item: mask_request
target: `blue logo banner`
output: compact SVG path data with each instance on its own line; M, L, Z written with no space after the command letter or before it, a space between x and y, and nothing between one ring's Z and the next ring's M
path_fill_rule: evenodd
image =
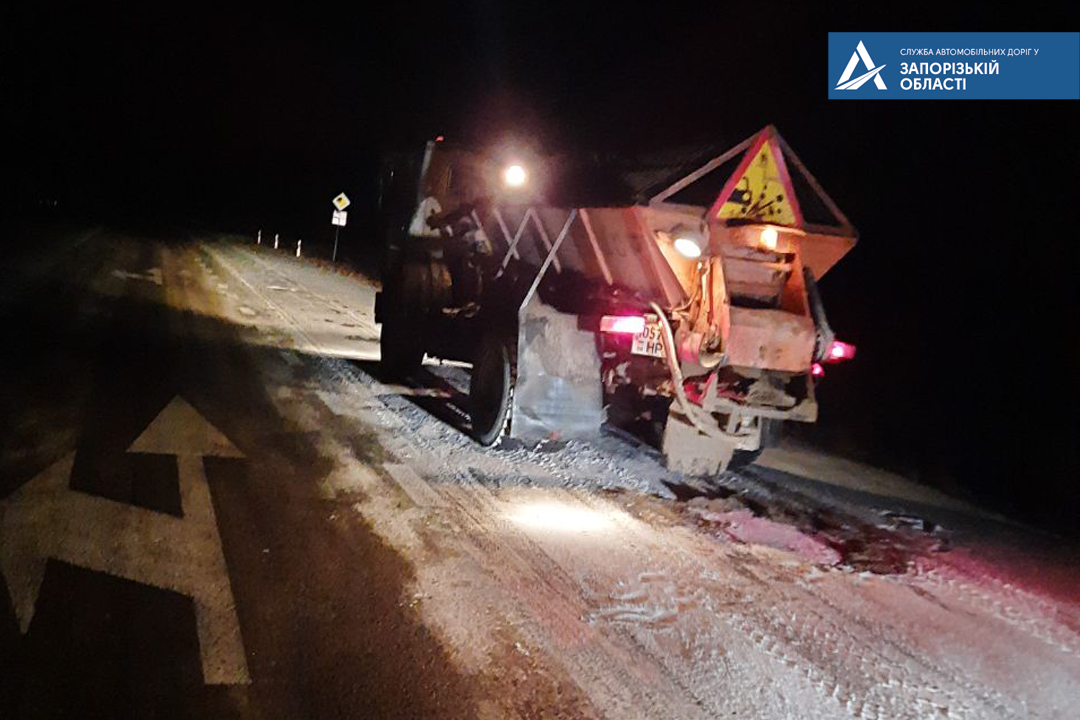
M830 32L828 39L828 99L1080 99L1080 32Z

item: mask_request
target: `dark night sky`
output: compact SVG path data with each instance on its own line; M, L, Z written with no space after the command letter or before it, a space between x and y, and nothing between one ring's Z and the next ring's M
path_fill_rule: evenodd
M411 147L436 134L483 144L514 134L552 150L637 151L696 141L734 143L768 123L774 123L862 233L859 247L825 279L823 290L833 326L860 346L860 359L827 378L819 436L934 480L948 476L1007 505L1033 486L1036 501L1080 501L1077 459L1078 300L1076 206L1080 198L1080 102L826 101L827 30L1076 30L1076 18L1025 6L991 18L986 3L948 10L898 3L893 18L870 17L870 3L731 4L610 4L616 11L568 4L465 0L435 9L399 2L381 10L360 2L341 7L311 3L293 10L220 5L211 11L156 3L86 5L81 11L36 4L7 12L0 90L9 121L5 200L13 204L45 192L106 219L142 214L232 228L276 227L315 238L328 233L328 200L341 188L352 192L360 210L372 193L376 157L386 148ZM350 226L354 250L365 240Z

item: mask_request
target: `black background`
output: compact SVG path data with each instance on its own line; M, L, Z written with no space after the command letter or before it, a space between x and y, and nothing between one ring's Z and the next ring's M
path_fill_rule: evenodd
M436 134L483 145L514 137L549 151L635 152L694 142L733 143L773 122L861 232L860 244L822 283L833 328L860 347L856 363L831 369L822 387L822 420L811 435L828 446L995 504L1011 512L1074 530L1080 492L1077 313L1078 107L1077 101L826 101L828 30L1076 30L1076 18L1026 3L991 16L990 4L922 8L903 2L879 18L869 3L592 5L469 0L439 6L304 3L293 8L106 3L7 8L0 82L6 124L2 199L6 212L25 212L42 198L57 199L61 210L108 222L156 220L251 233L257 228L319 243L330 237L329 198L344 189L355 199L343 243L354 260L369 254L376 161L383 149L415 146Z

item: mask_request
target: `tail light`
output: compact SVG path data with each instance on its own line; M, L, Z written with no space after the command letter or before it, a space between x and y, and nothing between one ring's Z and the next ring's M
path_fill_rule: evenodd
M646 323L644 316L602 316L600 323L600 331L608 333L633 334L643 333Z
M823 378L825 374L825 370L822 364L818 363L813 363L811 367L811 375L816 378Z
M854 358L856 351L856 346L842 341L834 340L830 344L822 361L826 363L837 363L847 361Z

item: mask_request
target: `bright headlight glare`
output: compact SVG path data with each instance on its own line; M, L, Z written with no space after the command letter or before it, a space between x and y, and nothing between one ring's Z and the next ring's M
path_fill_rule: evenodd
M762 247L771 251L775 251L777 246L778 236L777 230L772 227L766 227L762 229L760 236L760 243Z
M513 508L508 514L508 518L518 525L537 530L574 533L580 533L606 530L614 525L614 519L611 513L571 503L555 501L540 501L523 503Z
M680 236L675 238L673 243L676 250L681 254L688 258L693 259L699 258L702 253L702 248L697 239L689 236Z
M504 181L508 186L515 187L521 187L527 182L528 176L526 170L520 165L514 164L509 166L504 170L503 177Z

